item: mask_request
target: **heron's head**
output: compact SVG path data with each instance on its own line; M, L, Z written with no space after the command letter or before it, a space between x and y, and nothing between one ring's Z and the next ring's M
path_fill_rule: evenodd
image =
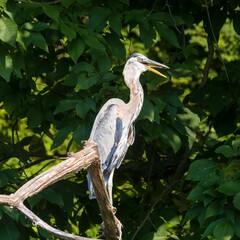
M128 59L125 65L123 75L124 73L125 78L138 77L139 77L141 73L147 71L151 71L154 73L166 78L167 77L155 69L153 68L157 68L168 69L169 67L165 65L152 60L139 53L133 53Z

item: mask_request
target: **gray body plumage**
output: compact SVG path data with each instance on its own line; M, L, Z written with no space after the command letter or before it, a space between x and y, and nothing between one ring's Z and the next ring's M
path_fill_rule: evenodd
M140 54L134 53L128 60L125 65L123 72L125 83L130 90L130 99L128 103L126 103L120 99L114 98L107 101L100 110L96 118L90 135L90 139L97 143L100 157L102 164L102 168L104 179L111 200L112 202L112 183L114 170L120 166L125 156L129 146L134 143L134 137L135 133L133 124L140 112L143 104L143 90L139 80L141 73L148 70L152 71L163 76L165 76L150 67L154 65L161 68L168 68L164 65L151 60ZM90 199L95 198L94 190L90 176L88 172L88 181L89 195ZM145 64L153 64L150 66Z

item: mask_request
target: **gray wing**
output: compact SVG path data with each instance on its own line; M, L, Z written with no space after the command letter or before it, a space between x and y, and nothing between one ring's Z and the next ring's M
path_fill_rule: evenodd
M123 131L123 124L122 119L121 108L124 104L124 102L118 99L112 99L106 103L102 108L96 118L93 127L90 138L98 144L98 148L100 157L102 162L102 166L103 172L108 172L112 170L112 169L116 167L116 162L112 159L118 160L114 156L116 152L122 137Z

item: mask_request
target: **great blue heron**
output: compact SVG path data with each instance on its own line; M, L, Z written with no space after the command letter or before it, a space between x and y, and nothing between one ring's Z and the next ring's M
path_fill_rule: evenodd
M96 118L91 132L90 139L97 143L99 154L101 160L104 179L105 184L107 188L111 203L112 205L112 187L114 170L119 167L126 154L128 147L133 144L135 132L133 124L140 112L143 104L144 96L142 87L139 80L141 73L142 73L148 70L153 72L161 76L167 77L153 68L169 68L165 65L149 59L141 54L137 53L133 53L128 59L124 67L123 74L125 83L130 90L130 99L128 103L126 103L120 99L114 98L107 101L100 110ZM88 175L89 199L95 198L95 195L91 178L89 172Z

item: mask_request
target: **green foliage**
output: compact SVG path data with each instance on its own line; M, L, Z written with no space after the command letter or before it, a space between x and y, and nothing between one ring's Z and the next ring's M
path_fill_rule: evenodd
M127 101L129 92L122 80L122 70L127 56L134 52L140 52L169 66L167 82L152 73L146 73L140 78L146 95L142 111L136 123L136 140L127 153L126 159L114 175L114 205L118 208L117 215L123 225L123 239L187 239L240 239L240 184L239 165L240 147L239 120L240 98L239 50L240 30L239 1L230 0L205 2L197 1L113 1L73 0L49 1L0 1L0 170L1 194L12 194L29 179L57 163L53 156L65 156L68 151L76 151L82 148L82 141L88 139L95 116L102 105L110 98L117 97ZM101 220L96 202L88 199L87 191L86 172L82 171L58 183L26 201L32 210L45 221L62 230L95 238L100 227ZM49 234L33 226L16 211L5 206L0 207L0 236L4 239L54 239ZM214 53L211 58L211 47L212 43ZM205 69L209 62L210 69Z

